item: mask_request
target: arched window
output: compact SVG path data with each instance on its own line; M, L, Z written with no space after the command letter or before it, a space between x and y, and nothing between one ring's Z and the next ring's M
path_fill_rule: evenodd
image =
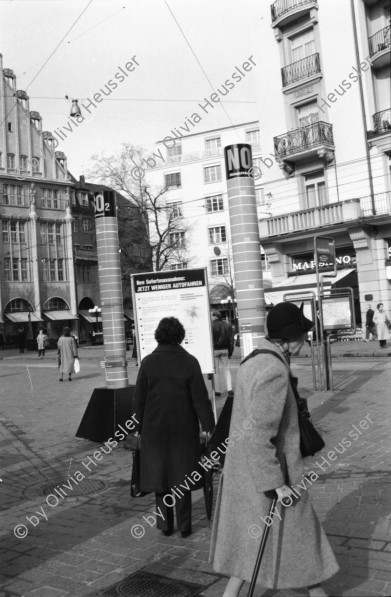
M69 306L66 302L66 301L59 297L52 297L45 302L44 307L44 311L68 310L69 310Z
M79 310L84 310L93 309L94 307L94 303L91 298L87 297L85 297L80 301L79 306Z
M22 312L24 312L29 311L33 313L34 309L30 303L26 300L22 298L16 298L9 302L5 308L5 313Z

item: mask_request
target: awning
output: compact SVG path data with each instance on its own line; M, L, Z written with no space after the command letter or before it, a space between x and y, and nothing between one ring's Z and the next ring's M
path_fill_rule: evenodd
M44 311L43 314L49 319L54 321L65 320L77 320L78 318L72 313L68 310L57 310L53 311Z
M232 289L225 284L218 284L212 288L212 289L209 293L209 299L211 304L219 304L222 300L226 300L228 296L232 296Z
M317 290L316 273L312 273L310 274L291 276L286 278L271 288L265 289L265 298L266 304L271 304L275 305L281 302L283 302L285 294L295 292L304 294L308 291L313 291L317 297ZM346 269L338 270L336 277L323 278L323 289L329 289L342 279L356 270L353 268Z
M124 309L124 313L125 319L127 319L133 322L134 320L134 313L132 309Z
M102 322L101 313L97 316L99 317L97 319L95 315L91 315L89 312L89 311L84 310L80 310L78 314L90 323L101 322Z
M5 315L11 322L16 323L28 323L29 321L29 314L30 316L30 321L33 322L42 322L43 320L38 317L38 316L31 312L15 312L11 313L5 313Z

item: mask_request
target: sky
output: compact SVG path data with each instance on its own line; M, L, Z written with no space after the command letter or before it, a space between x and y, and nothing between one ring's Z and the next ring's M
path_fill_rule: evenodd
M191 114L200 110L198 103L208 96L254 53L254 44L262 25L270 25L270 0L0 0L0 52L3 56L3 67L13 69L17 78L17 88L26 90L30 98L30 110L37 110L43 118L43 130L60 131L64 137L57 148L67 155L69 169L74 176L87 175L92 168L91 156L95 154L113 155L119 152L122 143L144 146L149 150L173 128L182 125ZM258 119L256 96L255 68L226 96L223 107L217 103L196 127L199 132ZM85 120L76 127L69 124L70 103L65 96L76 99L85 104L110 80L117 81L117 87L95 107L89 105L89 111L81 110ZM128 75L123 82L116 76L121 67ZM133 72L126 71L125 65L133 60Z

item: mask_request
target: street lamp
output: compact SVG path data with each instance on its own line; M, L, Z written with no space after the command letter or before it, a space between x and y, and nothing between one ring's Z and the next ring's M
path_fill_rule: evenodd
M101 308L95 305L94 308L88 310L91 315L95 315L95 333L99 332L98 331L98 318L101 313Z

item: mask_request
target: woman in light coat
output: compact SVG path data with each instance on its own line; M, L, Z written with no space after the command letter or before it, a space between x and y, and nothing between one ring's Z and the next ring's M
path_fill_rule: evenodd
M262 533L266 523L271 528L257 582L264 587L275 589L286 589L308 587L311 597L322 597L326 595L321 584L339 569L328 541L309 499L308 488L317 477L315 472L305 478L301 453L297 405L289 380L289 356L298 354L313 323L304 317L302 310L292 303L281 303L270 311L267 321L269 337L260 341L259 348L269 350L274 354L257 354L241 365L236 379L235 394L229 438L226 442L226 457L213 525L210 559L216 571L231 577L222 597L237 597L244 581L250 581L256 560ZM272 519L267 519L271 502L270 492L278 496L277 508ZM294 488L298 497L293 497L290 486Z
M65 327L63 331L63 336L60 337L58 341L58 346L59 364L61 376L59 380L62 383L64 373L68 375L68 381L72 381L71 375L74 370L74 362L78 355L77 347L76 342L73 336L71 335L69 327Z
M37 337L36 341L37 341L38 354L38 358L43 358L45 355L45 351L47 344L48 338L46 334L45 334L43 330L40 330Z
M377 305L377 310L373 317L373 321L376 325L377 331L377 335L379 342L381 348L385 348L387 341L390 337L389 329L387 323L390 321L387 314L384 310L383 302Z

